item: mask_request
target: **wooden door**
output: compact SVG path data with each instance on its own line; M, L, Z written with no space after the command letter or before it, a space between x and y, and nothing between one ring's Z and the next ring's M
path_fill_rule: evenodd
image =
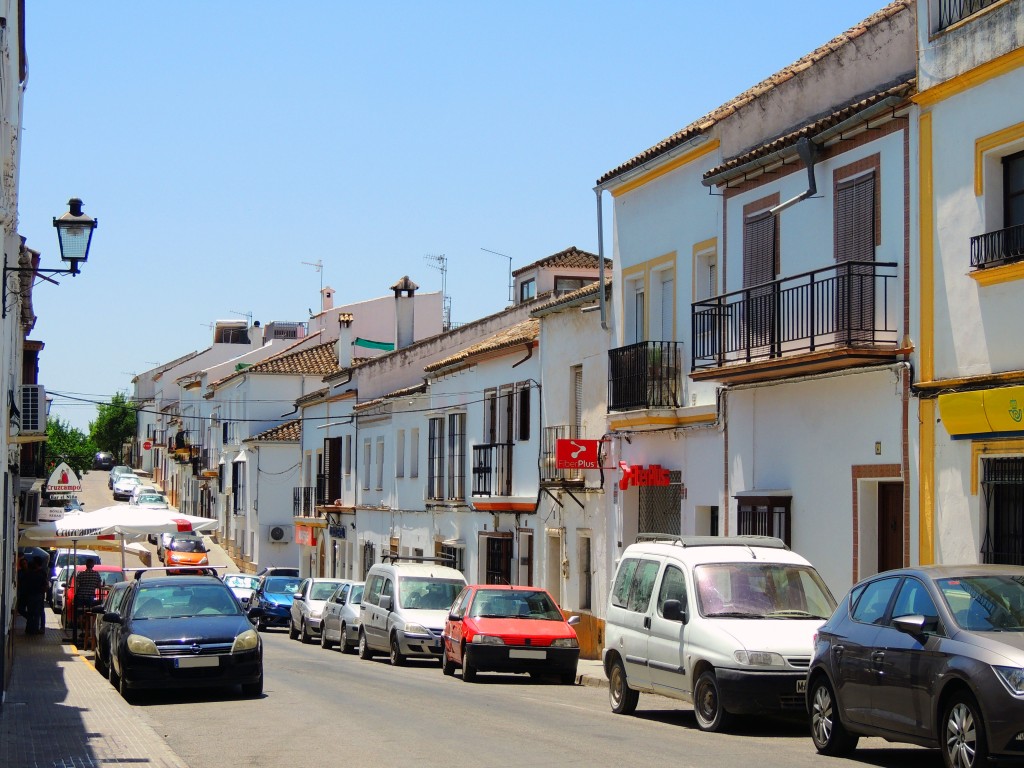
M904 538L903 533L903 484L899 482L879 483L878 492L878 550L877 554L878 572L903 567Z

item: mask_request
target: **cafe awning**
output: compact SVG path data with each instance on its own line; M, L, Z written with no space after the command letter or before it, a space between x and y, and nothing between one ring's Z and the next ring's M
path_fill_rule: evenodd
M941 422L953 439L964 439L978 436L1024 434L1024 385L942 394L937 398Z

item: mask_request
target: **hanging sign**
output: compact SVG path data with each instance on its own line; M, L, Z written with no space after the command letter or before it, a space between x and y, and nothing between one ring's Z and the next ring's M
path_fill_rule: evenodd
M623 473L618 485L621 490L626 490L631 485L635 487L648 486L670 486L670 471L657 464L653 464L646 468L642 465L629 465L624 461L620 461L619 466Z
M82 493L81 481L72 469L64 462L60 462L53 471L47 480L46 491L50 499L70 498L72 494Z
M317 546L317 541L315 532L312 526L297 524L295 527L295 534L294 539L297 544L309 546Z
M557 439L556 444L556 469L596 469L600 468L599 459L599 440L569 439Z

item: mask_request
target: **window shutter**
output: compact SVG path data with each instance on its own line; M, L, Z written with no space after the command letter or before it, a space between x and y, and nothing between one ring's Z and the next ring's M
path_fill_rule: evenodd
M573 408L574 406L573 424L578 431L582 424L583 400L583 375L582 366L575 366L573 369L573 389L574 395ZM573 437L581 437L581 435L577 434Z
M835 224L836 250L835 257L837 262L874 260L875 242L875 177L873 172L841 184L837 185Z
M776 276L775 259L776 219L768 212L749 219L745 224L743 248L743 287L750 287L774 280Z

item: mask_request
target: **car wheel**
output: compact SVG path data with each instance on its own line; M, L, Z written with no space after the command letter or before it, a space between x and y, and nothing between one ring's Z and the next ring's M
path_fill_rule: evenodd
M117 686L118 691L124 700L129 703L133 703L134 698L134 694L128 687L123 675L119 676L118 675Z
M340 633L339 649L341 653L349 654L355 652L358 641L350 641L348 629L343 623Z
M613 663L609 675L609 699L612 711L617 714L632 714L636 709L639 698L639 691L629 687L626 672L621 660L616 659Z
M333 644L327 637L326 625L322 622L321 624L320 645L322 649L330 650Z
M980 708L974 698L965 690L954 694L944 709L940 744L944 765L948 768L973 768L984 765L989 758L983 719Z
M257 619L256 628L258 632L264 632L266 629L266 623L261 619Z
M360 659L369 660L373 658L374 653L370 648L367 642L365 634L362 630L360 630L358 642L358 654Z
M727 727L731 718L728 712L723 708L716 676L713 670L706 670L698 678L694 691L694 710L698 726L702 731L717 732L721 731Z
M241 686L242 694L247 697L254 698L262 696L263 692L263 676L261 674L258 680L253 683L242 684Z
M312 643L313 638L309 631L307 622L304 619L301 623L300 637L303 644L308 644Z
M847 754L855 749L859 737L850 733L841 722L838 705L833 689L827 679L822 676L813 681L810 693L811 708L810 715L810 726L812 739L817 751L825 755L836 756Z
M101 654L99 647L96 648L94 660L94 667L100 675L106 677L108 674L108 667Z
M392 666L404 666L406 662L406 657L401 653L399 643L397 639L397 635L393 633L391 637L390 648L390 662Z
M448 655L446 650L442 649L442 671L445 676L454 676L455 665Z
M463 645L462 652L462 678L464 682L471 683L475 682L477 678L477 669L470 663L470 659L465 647Z
M292 619L289 619L289 638L292 640L297 640L299 636L299 632L297 628L296 628Z

